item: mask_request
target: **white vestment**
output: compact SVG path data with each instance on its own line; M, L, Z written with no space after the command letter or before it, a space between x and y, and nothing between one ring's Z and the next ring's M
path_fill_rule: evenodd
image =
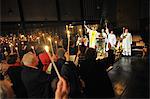
M109 50L108 45L110 42L111 48L114 48L116 44L116 38L115 34L108 34L107 44L106 49L107 52Z
M132 41L132 37L131 33L123 33L121 36L122 40L123 38L122 42L122 46L123 50L122 54L127 56L131 56L131 47Z

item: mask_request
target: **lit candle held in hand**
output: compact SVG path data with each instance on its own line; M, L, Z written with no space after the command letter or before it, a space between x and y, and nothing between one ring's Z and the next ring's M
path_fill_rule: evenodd
M49 47L47 46L44 47L44 48L48 55L52 63L58 77L59 79L61 77L59 72L54 62L54 61L51 56L49 51Z

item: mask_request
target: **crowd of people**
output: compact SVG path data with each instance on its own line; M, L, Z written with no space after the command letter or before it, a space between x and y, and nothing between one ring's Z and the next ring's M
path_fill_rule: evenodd
M23 36L19 39L15 36L9 37L0 37L0 46L1 44L0 51L0 79L1 79L0 83L2 86L0 90L1 97L5 97L10 98L14 97L19 98L54 98L58 99L77 98L112 98L116 96L113 89L112 84L107 73L107 70L109 66L113 65L114 60L113 60L115 56L112 56L114 52L114 48L116 45L116 37L112 30L109 34L109 30L106 27L106 32L102 28L102 33L98 33L95 26L91 29L85 25L86 30L89 34L89 43L88 41L88 37L85 37L83 41L79 36L76 43L70 40L69 49L65 49L62 43L58 44L59 42L58 40L52 44L56 43L54 50L52 51L53 47L48 53L43 47L42 43L48 44L46 38L44 38L44 35L38 36L27 37ZM123 51L123 55L131 55L131 51L132 37L130 33L128 33L128 29L125 29L125 32L121 36ZM102 53L108 53L108 57L101 59L97 59L97 53L101 49ZM55 63L59 73L60 73L60 77L57 74L52 61ZM97 38L102 40L97 44ZM43 38L43 40L40 39Z

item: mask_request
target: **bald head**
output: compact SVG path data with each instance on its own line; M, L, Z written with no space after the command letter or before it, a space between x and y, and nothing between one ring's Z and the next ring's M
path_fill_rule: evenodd
M23 56L22 61L25 66L29 66L36 67L38 64L38 59L35 54L31 53L33 52L29 52Z

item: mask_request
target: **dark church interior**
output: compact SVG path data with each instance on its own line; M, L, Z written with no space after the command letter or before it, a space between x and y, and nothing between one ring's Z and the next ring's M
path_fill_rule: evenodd
M1 7L0 8L0 99L17 98L52 98L56 99L83 98L115 98L119 99L126 98L140 98L149 99L149 52L150 48L149 33L150 25L149 16L150 18L149 9L150 0L0 0Z

